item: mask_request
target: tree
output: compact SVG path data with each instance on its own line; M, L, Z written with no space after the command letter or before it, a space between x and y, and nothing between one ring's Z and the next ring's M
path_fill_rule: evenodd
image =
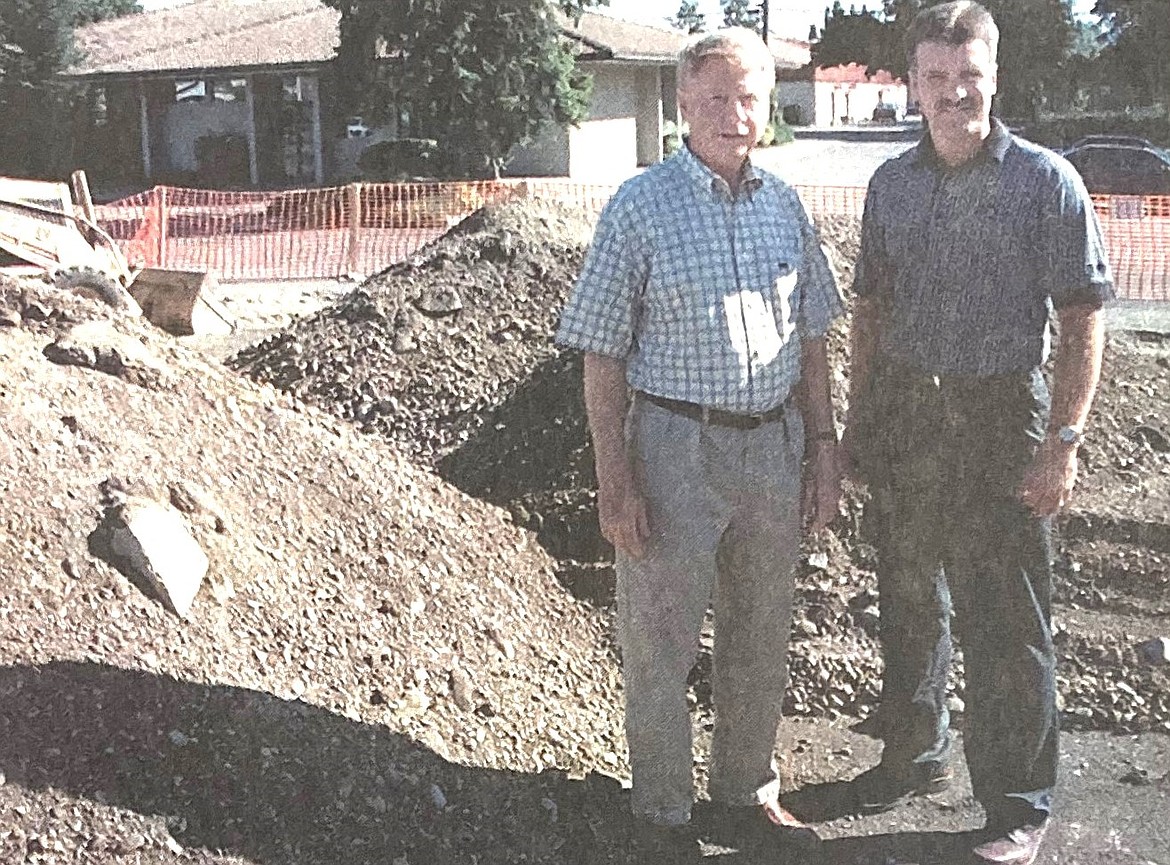
M83 24L140 10L136 0L0 0L0 118L0 173L57 178L68 166L72 142L68 133L71 107L83 89L60 78L59 73L78 58L74 45L74 28Z
M727 27L738 26L759 31L761 24L761 10L750 0L720 0L723 14L723 24Z
M1167 47L1170 43L1170 0L1098 0L1092 12L1100 17L1105 28L1104 38L1107 46L1102 52L1102 60L1111 66L1125 80L1133 80L1139 84L1143 100L1148 104L1160 101L1165 102L1170 94L1170 59L1167 55Z
M142 12L142 8L138 0L76 0L73 18L73 26L78 27L91 23Z
M819 67L826 67L856 63L867 66L871 69L886 68L886 52L881 49L892 36L892 27L865 7L859 12L853 9L847 14L838 0L831 9L826 10L824 27L818 41L812 45L811 51L814 64Z
M697 0L681 0L679 9L673 19L667 19L671 25L690 34L701 33L706 27L705 16L698 11Z
M577 67L562 30L562 20L545 0L495 0L474 4L456 0L410 0L390 3L385 0L327 0L341 12L340 39L337 56L343 101L352 113L373 117L377 122L395 117L411 136L438 140L451 163L451 173L464 175L499 174L513 146L530 140L548 126L580 122L587 114L590 80ZM596 0L559 0L563 14L576 15Z
M1065 65L1071 54L1076 34L1069 0L982 0L982 4L992 13L1000 29L998 112L1006 116L1033 116L1053 92L1064 89ZM881 68L904 78L908 73L908 63L904 53L904 37L914 16L923 8L935 5L944 0L887 0L880 15L852 10L845 14L838 3L826 13L826 25L820 41L814 49L817 66L851 61L865 64L871 73ZM855 20L859 18L871 18L881 26L875 29L872 22Z

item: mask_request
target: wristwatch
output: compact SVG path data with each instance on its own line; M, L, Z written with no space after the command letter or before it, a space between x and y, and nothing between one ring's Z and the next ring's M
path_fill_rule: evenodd
M1070 447L1078 447L1084 442L1084 432L1075 426L1067 425L1062 427L1057 431L1056 436L1057 440L1063 445Z

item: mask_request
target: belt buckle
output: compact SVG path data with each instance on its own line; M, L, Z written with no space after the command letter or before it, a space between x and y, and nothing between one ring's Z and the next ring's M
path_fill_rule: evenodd
M700 419L702 424L706 425L710 425L710 418L711 410L709 406L705 405L700 405Z

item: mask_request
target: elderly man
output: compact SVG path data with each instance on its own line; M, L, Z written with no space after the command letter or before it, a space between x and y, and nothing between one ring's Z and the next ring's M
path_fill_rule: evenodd
M845 451L873 494L868 510L878 555L884 673L880 731L885 744L880 765L857 778L858 805L874 809L947 785L950 742L946 698L951 614L964 651L967 704L964 747L975 794L987 814L986 838L973 850L978 861L1027 865L1035 861L1051 809L1057 766L1057 716L1051 619L1050 517L1066 502L1076 479L1078 450L1099 376L1103 341L1101 306L1113 295L1102 235L1084 185L1065 159L1013 135L989 114L997 84L995 23L983 6L965 0L930 7L916 16L907 38L911 83L928 128L920 144L880 167L868 189L857 272L850 419ZM1042 374L1054 314L1059 333L1051 397Z
M824 334L841 308L839 294L810 220L793 190L748 159L768 122L775 64L765 44L751 30L729 29L695 39L681 52L677 98L691 132L681 152L624 183L604 210L577 286L563 313L557 341L585 352L585 396L596 457L600 529L616 548L619 635L626 688L626 725L633 779L632 804L643 843L673 863L693 841L685 830L692 812L692 739L686 692L705 612L713 598L716 617L713 687L716 715L708 791L728 826L758 818L777 835L805 830L780 806L773 750L787 676L786 655L802 510L811 529L822 527L836 511L840 484Z

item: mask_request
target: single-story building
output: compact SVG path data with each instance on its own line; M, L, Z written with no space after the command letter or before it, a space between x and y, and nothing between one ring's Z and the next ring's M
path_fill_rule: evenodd
M340 13L316 0L196 0L185 5L99 22L79 29L76 41L83 57L67 74L90 85L92 111L81 128L91 141L88 169L95 186L113 187L160 183L238 188L270 188L341 183L356 177L358 156L368 145L398 135L393 125L378 127L342 113L333 72ZM562 33L574 46L579 65L594 78L588 118L577 127L553 128L513 152L507 173L520 176L562 176L585 182L614 182L662 158L665 120L678 120L674 66L687 35L674 29L622 20L599 12L586 12L577 23L564 19ZM795 68L808 61L807 43L772 40L779 70Z
M818 68L809 64L797 69L778 69L777 102L784 110L786 120L794 125L823 127L870 122L877 105L893 106L900 118L905 114L908 96L906 83L883 70L868 75L865 65L852 64Z
M332 66L338 39L339 13L316 0L198 0L187 5L110 20L82 28L77 37L84 58L68 72L93 88L95 149L113 157L90 169L97 182L170 181L234 187L273 187L346 181L355 175L358 154L370 143L396 135L394 127L370 128L358 118L345 117L337 100ZM587 13L576 26L566 22L564 35L576 44L579 65L594 77L589 117L577 128L552 130L514 154L511 173L603 181L625 176L661 158L663 117L675 115L673 65L686 36L680 32Z

